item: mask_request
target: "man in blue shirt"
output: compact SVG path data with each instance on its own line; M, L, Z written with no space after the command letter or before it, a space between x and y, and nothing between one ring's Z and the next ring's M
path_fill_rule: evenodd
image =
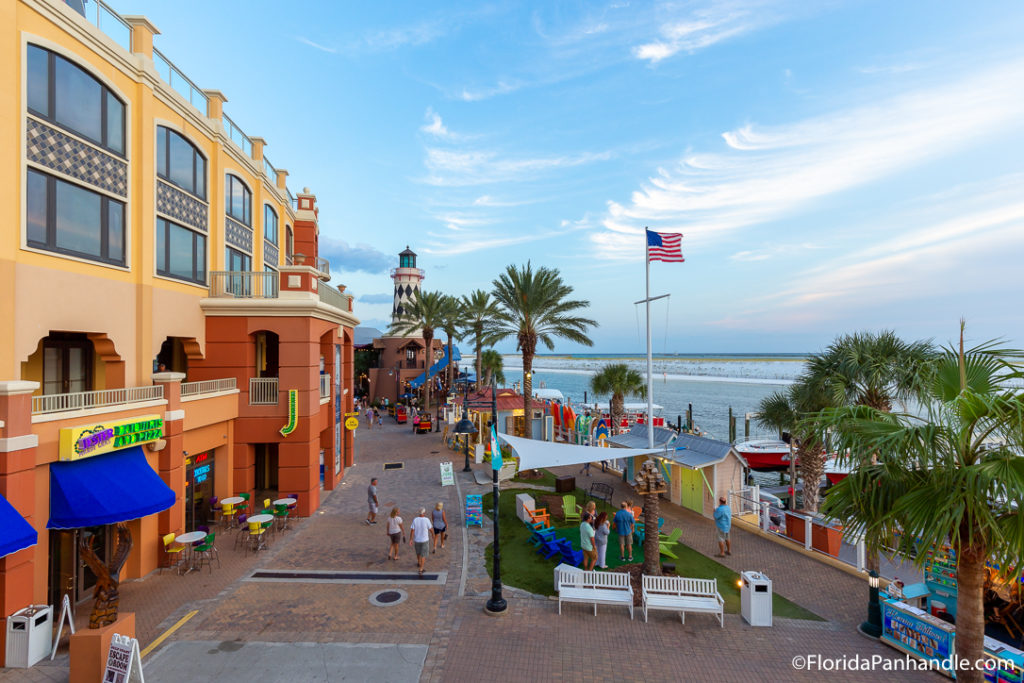
M629 509L629 505L627 501L622 501L620 508L613 517L613 524L619 537L620 551L620 561L625 561L625 549L628 548L629 554L628 561L633 562L632 543L632 536L634 528L634 518Z
M720 553L716 557L723 557L726 555L731 555L731 548L729 534L731 527L731 510L723 496L718 499L720 504L715 510L713 515L716 527L718 544L720 548Z

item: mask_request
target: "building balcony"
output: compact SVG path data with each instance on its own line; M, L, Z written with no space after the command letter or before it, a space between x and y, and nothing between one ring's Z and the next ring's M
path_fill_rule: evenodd
M249 271L211 271L210 276L210 297L214 298L275 299L279 298L279 276L277 272L265 271L261 272Z
M319 374L320 382L320 395L321 401L329 400L331 395L331 375L326 373Z
M42 415L100 408L130 406L131 404L162 400L164 396L164 385L154 385L126 388L33 396L32 401L32 415Z
M279 379L276 377L255 377L250 379L249 388L249 405L278 405L279 401Z
M235 377L230 378L184 383L181 386L181 395L182 399L188 399L205 395L224 392L233 391L237 390L237 382Z

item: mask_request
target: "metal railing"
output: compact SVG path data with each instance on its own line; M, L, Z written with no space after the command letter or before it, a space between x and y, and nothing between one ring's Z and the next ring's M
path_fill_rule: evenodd
M325 275L330 276L330 264L328 260L324 258L318 257L316 259L316 269Z
M229 378L183 383L181 385L181 396L184 397L235 390L237 387L236 377Z
M264 154L263 163L264 171L273 186L274 185L276 188L276 183L277 175L276 170L272 164Z
M95 0L95 12L90 8L85 8L83 15L89 22L93 24L102 32L112 39L127 52L131 52L131 38L132 30L130 25L126 22L114 11L101 0Z
M252 142L248 136L225 114L222 118L229 139L236 144L243 153L251 158L252 156Z
M249 389L249 405L278 405L278 392L279 380L275 377L268 378L250 378Z
M326 283L321 283L317 288L319 297L321 302L328 305L343 311L349 311L350 305L349 303L350 297L339 292L337 289Z
M161 78L180 94L194 107L205 116L208 116L208 97L189 78L158 50L153 48L153 58L156 69Z
M297 209L297 199L286 186L286 192L288 200L291 205L293 209Z
M254 271L211 271L210 276L210 296L220 298L277 298L279 290L279 276L278 272Z
M119 405L163 399L164 394L163 385L136 387L49 395L33 396L32 401L32 413L36 415Z
M328 399L331 395L331 378L330 374L324 373L319 374L320 380L320 399Z

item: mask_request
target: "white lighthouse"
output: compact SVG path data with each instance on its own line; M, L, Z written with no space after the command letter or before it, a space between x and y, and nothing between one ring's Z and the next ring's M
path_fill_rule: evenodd
M392 270L391 274L394 284L394 295L392 317L392 323L397 322L407 309L412 298L419 293L421 281L425 278L422 270L416 267L416 255L407 245L406 249L399 254L399 267ZM416 332L407 336L416 336Z

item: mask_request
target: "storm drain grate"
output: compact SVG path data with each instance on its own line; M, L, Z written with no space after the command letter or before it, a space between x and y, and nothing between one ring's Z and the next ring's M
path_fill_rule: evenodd
M390 463L383 463L383 470L395 470L404 468L404 463L398 462L394 462Z
M421 575L414 572L360 572L350 571L282 570L258 570L252 573L247 580L256 581L274 581L311 583L386 584L444 584L448 572L428 573Z
M374 605L384 607L391 606L399 604L407 599L408 595L405 591L399 590L383 590L372 594L369 598L369 602Z

